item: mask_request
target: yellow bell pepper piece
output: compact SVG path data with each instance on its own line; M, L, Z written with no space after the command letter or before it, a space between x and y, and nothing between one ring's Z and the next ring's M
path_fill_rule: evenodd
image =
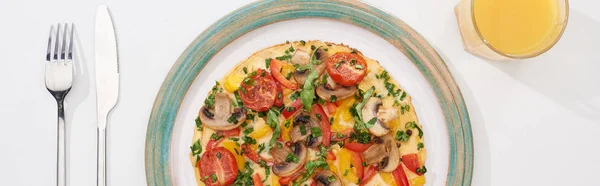
M266 122L255 122L256 126L254 127L254 131L248 135L254 139L260 139L266 135L267 134L271 132L272 130L269 126L264 123Z
M289 73L293 73L295 70L295 68L291 65L288 63L283 63L281 73L285 78Z
M238 168L240 171L244 171L245 170L245 166L246 160L243 155L240 155L235 152L241 152L241 150L239 146L234 141L227 139L222 142L222 146L226 149L230 151L234 156L236 160L238 167Z
M384 181L386 183L391 186L396 186L396 184L395 179L391 173L381 172L379 174Z
M270 185L273 186L280 186L279 181L280 178L276 175L272 174L270 174L270 179L271 177L270 182L271 182Z
M412 186L421 186L425 184L426 182L425 177L423 176L419 176L414 178L410 180L409 179L409 184Z
M291 139L289 135L289 131L290 132L292 128L291 119L292 117L289 118L289 119L284 122L284 124L281 124L281 131L282 139L285 141L291 141ZM290 122L289 126L287 127L285 127L285 123L288 123L286 122Z
M359 178L357 177L356 172L354 167L351 167L351 161L352 155L350 151L344 148L340 150L337 156L338 159L339 157L339 172L342 177L350 182L354 183L358 183Z
M331 130L335 132L342 132L348 129L353 128L354 120L351 113L350 114L349 108L353 105L355 101L354 97L350 97L343 100L340 100L340 103L336 111L333 116L335 118L331 127Z
M231 93L235 92L240 86L245 76L240 74L234 73L226 77L224 84L224 86L225 90Z

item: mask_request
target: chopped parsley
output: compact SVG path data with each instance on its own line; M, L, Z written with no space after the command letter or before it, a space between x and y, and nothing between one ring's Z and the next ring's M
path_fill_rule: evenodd
M242 107L244 105L242 100L241 99L240 95L238 91L235 91L234 93L235 101L233 102L235 107Z
M219 152L218 151L216 155L218 159L221 159L221 153Z
M395 138L396 140L401 141L407 142L408 141L410 136L408 134L401 130L398 130L396 133Z
M360 70L364 69L364 66L359 64L358 64L354 66L356 67L355 68Z
M292 162L297 163L299 162L299 158L295 155L292 153L288 153L288 154L285 159L285 162L289 162L288 163Z
M254 185L254 183L252 179L252 176L254 172L253 168L250 166L250 162L246 162L245 164L245 168L244 172L238 170L238 172L234 182L232 185L237 185L235 186L242 185Z
M258 153L259 154L266 149L266 147L264 143L262 143L258 145L258 150L259 148Z
M320 128L318 127L314 127L310 129L311 131L312 136L314 137L318 137L322 136L322 132Z
M404 111L409 112L410 110L410 105L406 104L408 105L401 106L401 114L404 114L406 112Z
M208 96L204 102L207 108L213 108L215 103L215 94L216 94L218 90L219 82L217 81L215 85L213 87L210 94Z
M227 120L229 123L238 123L238 121L235 115L232 114Z
M337 101L337 97L335 95L331 95L330 100L330 102L336 102Z
M290 80L292 78L293 74L294 73L290 72L284 77L288 80Z
M272 59L270 58L266 59L265 58L266 69L269 69L270 68L270 64Z
M355 127L355 131L351 132L349 138L351 142L353 141L357 141L357 142L362 144L366 144L370 143L371 139L371 135L370 134L367 130L361 129L356 130L356 125Z
M317 48L313 45L311 45L311 50L315 50Z
M290 120L286 120L284 124L285 127L288 128L289 128L291 123Z
M334 64L334 68L336 68L336 69L344 62L342 61L339 62Z
M194 156L198 155L202 153L202 145L200 143L200 139L198 139L191 147L190 145L191 152L192 150L192 155Z
M251 137L247 136L243 136L242 139L244 142L244 144L250 144L250 145L258 143L257 142L257 141Z
M211 180L212 178L211 182L213 183L217 181L217 177L215 173L214 172L211 176Z
M304 46L306 43L304 40L300 40L300 43Z
M417 146L419 148L416 150L419 150L423 148L424 148L424 144L420 142L419 142Z
M346 169L343 174L345 176L347 176L349 172L349 171L350 170Z
M307 133L306 129L304 125L300 125L299 127L301 134L302 135L306 135Z
M249 120L253 120L254 119L254 115L250 113L246 114L246 119Z
M418 135L420 139L421 137L422 139L423 133L423 132L420 127L419 127L415 121L411 121L413 122L408 122L405 124L405 128L410 129L417 129L419 133Z
M298 91L295 92L290 95L290 100L295 100L299 98L301 93Z
M328 177L327 176L327 181L331 183L332 182L336 181L336 177L333 175Z
M210 138L211 140L215 140L215 141L220 139L224 137L223 135L217 133L213 133Z
M199 116L197 118L196 116L195 122L196 126L198 129L198 131L203 131L203 128L202 123Z
M243 132L244 135L247 135L253 132L254 130L254 128L250 127L248 128L246 128Z

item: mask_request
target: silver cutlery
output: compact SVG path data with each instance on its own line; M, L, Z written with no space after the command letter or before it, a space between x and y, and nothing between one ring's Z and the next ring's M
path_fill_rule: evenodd
M115 32L111 16L107 6L102 5L97 8L95 27L95 53L96 75L97 114L98 125L97 152L97 186L103 186L107 185L106 152L106 137L108 114L114 107L118 101L119 83L119 75L117 43Z
M46 56L45 73L45 84L47 89L56 100L58 109L57 150L57 186L66 186L66 140L67 140L64 115L64 99L71 89L73 82L73 23L70 27L70 33L66 22L64 25L64 30L61 30L61 24L58 23L55 35L54 26L51 26Z

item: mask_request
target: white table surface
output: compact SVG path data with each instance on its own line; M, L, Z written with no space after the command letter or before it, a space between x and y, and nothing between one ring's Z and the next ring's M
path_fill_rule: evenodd
M117 29L121 67L121 85L120 100L111 117L109 127L109 184L116 186L130 186L145 185L144 152L147 122L157 91L173 63L192 40L211 24L226 14L249 2L247 1L117 1L98 0L82 1L76 0L32 1L2 0L0 6L0 53L2 64L0 68L0 98L4 99L0 105L1 126L0 135L0 185L21 186L55 185L56 133L56 112L54 100L44 88L44 56L50 24L60 21L75 22L81 55L74 86L66 101L68 132L70 140L70 186L95 186L96 148L93 35L95 7L99 4L107 4L111 9ZM453 10L459 0L418 0L376 1L370 3L399 17L424 36L438 51L449 67L461 89L471 117L475 150L473 185L600 185L598 177L600 162L600 66L600 12L598 0L571 0L569 25L560 42L546 54L533 59L508 63L492 62L476 58L463 50Z

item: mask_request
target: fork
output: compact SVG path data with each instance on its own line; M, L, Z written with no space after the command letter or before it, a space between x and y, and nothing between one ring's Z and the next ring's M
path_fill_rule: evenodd
M61 34L61 24L59 23L56 30L56 34L54 34L54 26L51 26L49 39L48 40L48 47L46 55L45 74L45 84L47 89L56 100L58 109L57 150L57 186L66 186L66 181L66 132L64 114L64 108L63 103L66 96L71 89L73 82L73 30L74 26L72 23L70 27L70 32L68 32L68 25L64 23L64 30ZM60 38L62 34L62 45Z

